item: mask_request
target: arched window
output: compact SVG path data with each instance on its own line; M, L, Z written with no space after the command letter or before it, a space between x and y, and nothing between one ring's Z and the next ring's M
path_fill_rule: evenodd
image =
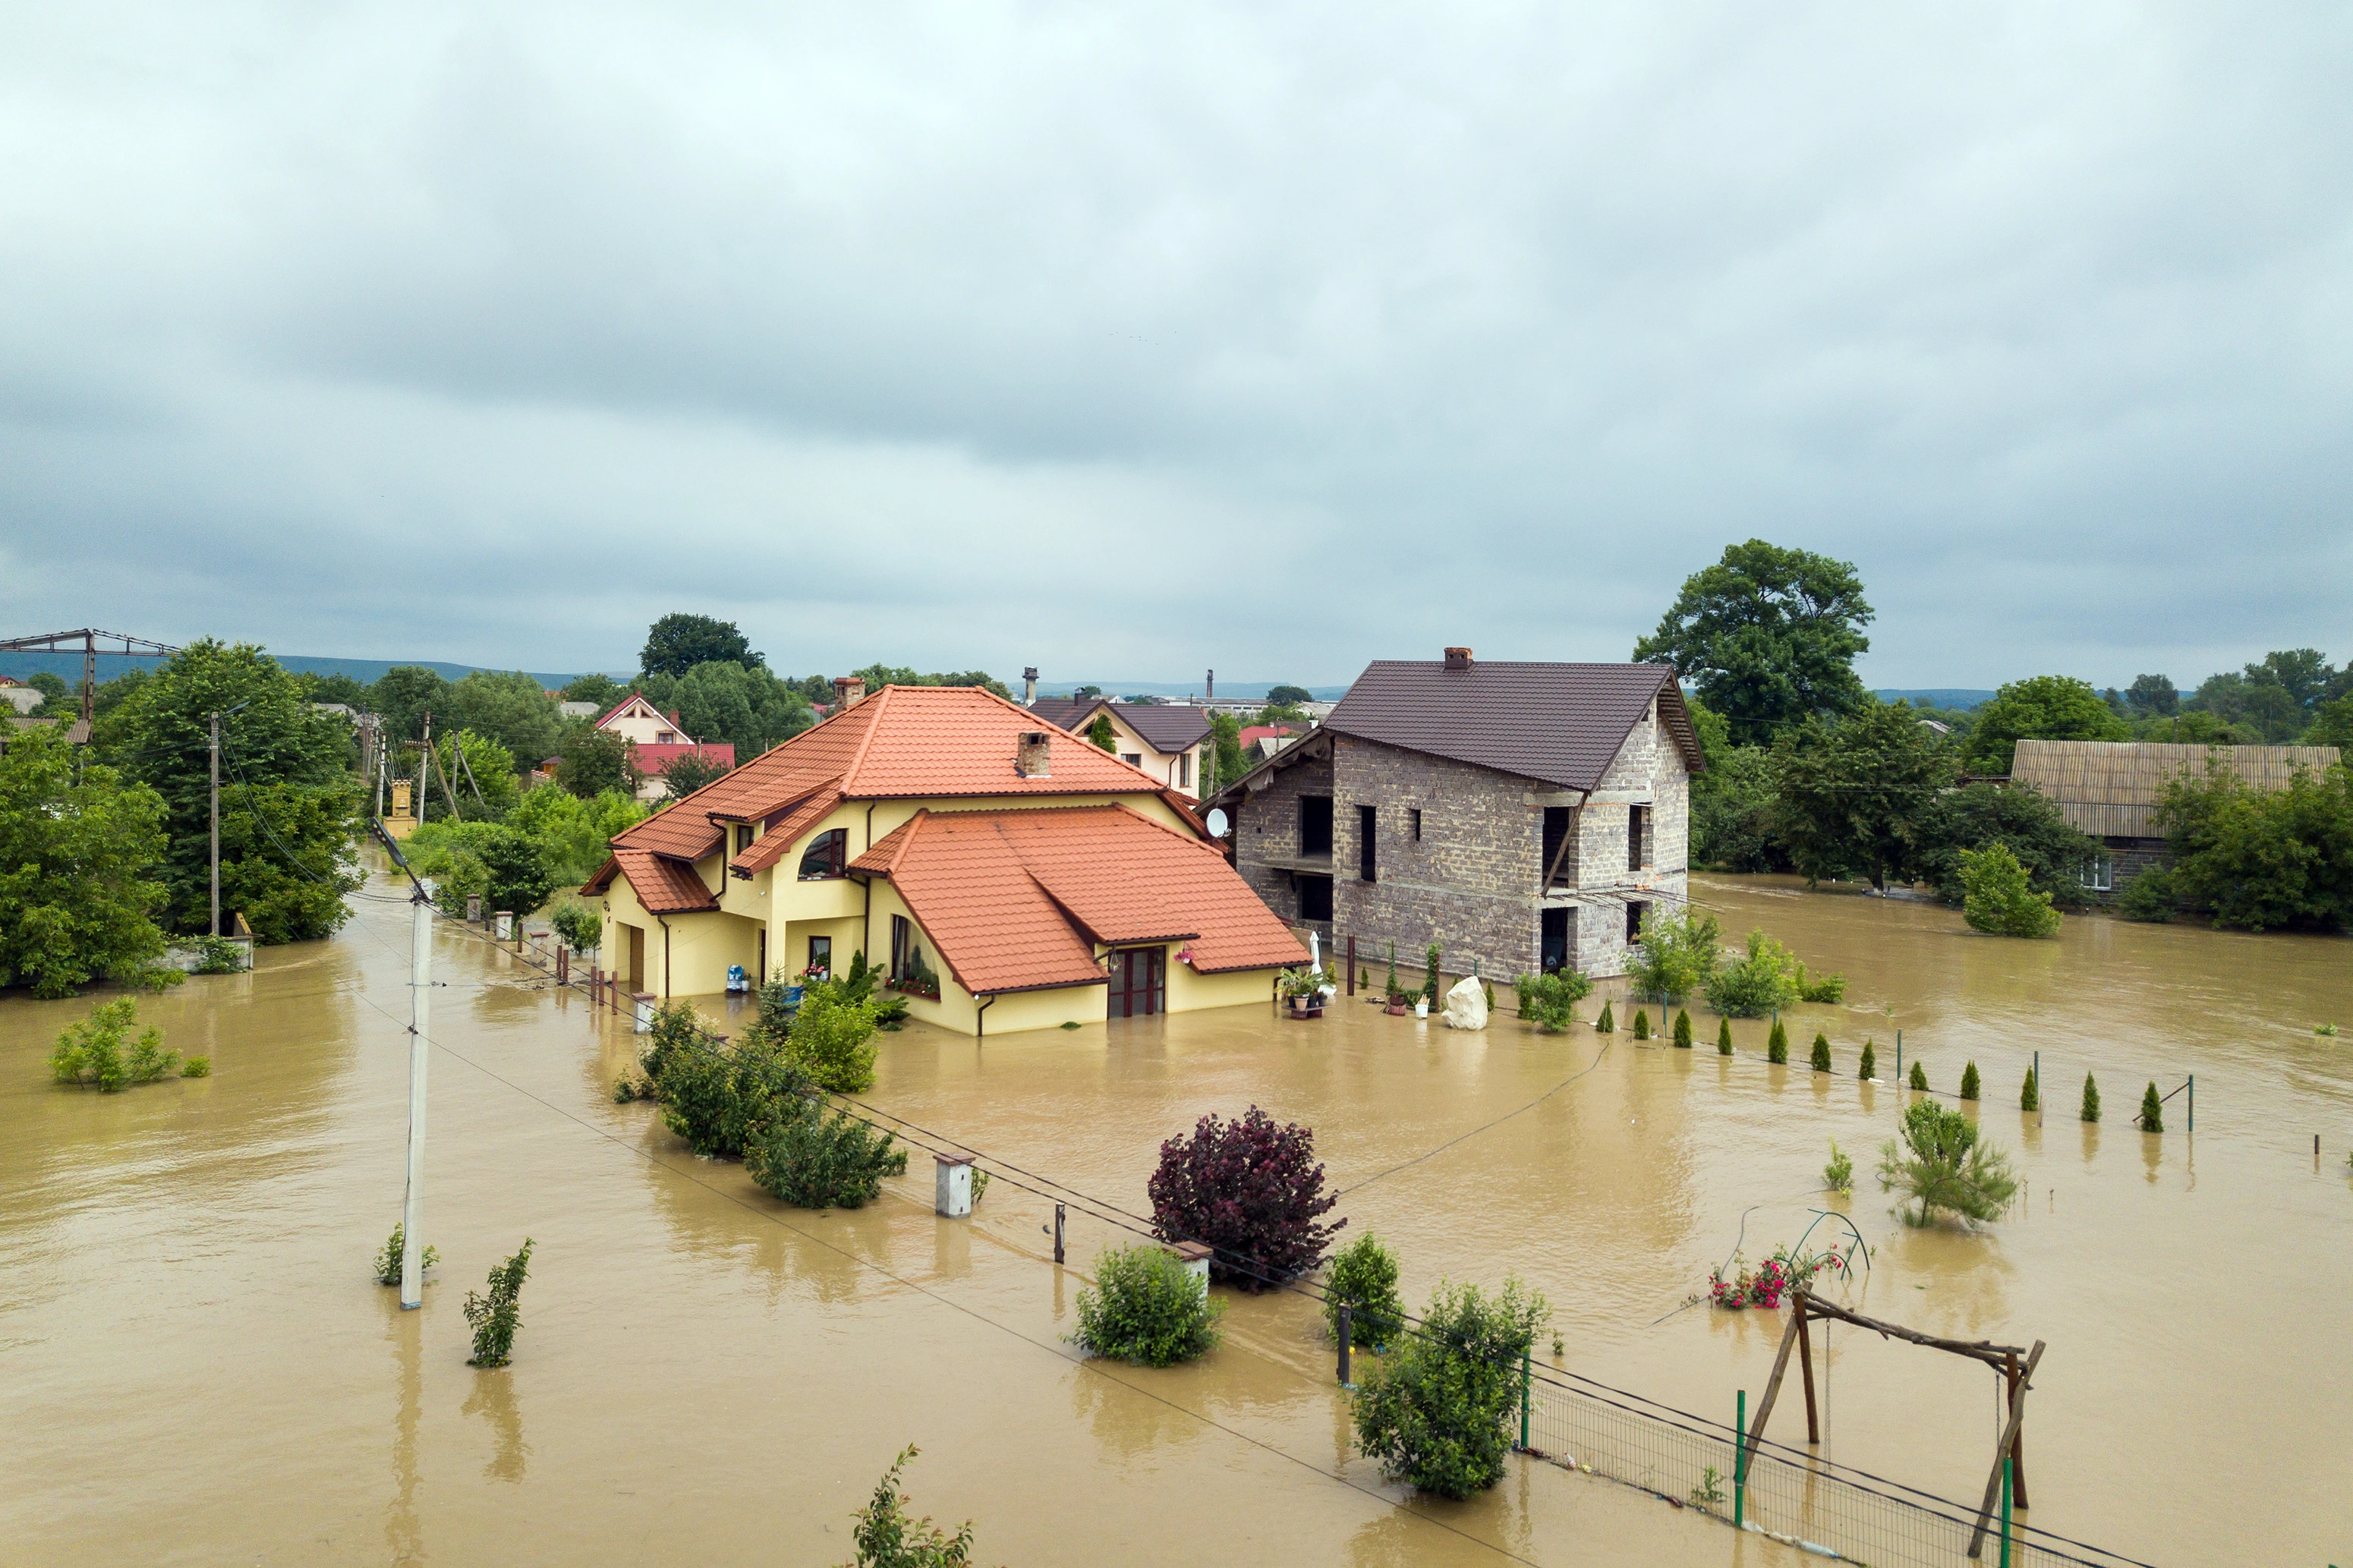
M847 830L837 828L816 836L810 842L801 859L797 874L798 879L810 880L843 877L846 873Z

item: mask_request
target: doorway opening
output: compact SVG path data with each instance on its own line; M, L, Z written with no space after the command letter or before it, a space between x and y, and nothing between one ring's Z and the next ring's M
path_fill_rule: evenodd
M1113 954L1107 1015L1113 1018L1128 1018L1155 1015L1166 1011L1166 947L1119 950Z

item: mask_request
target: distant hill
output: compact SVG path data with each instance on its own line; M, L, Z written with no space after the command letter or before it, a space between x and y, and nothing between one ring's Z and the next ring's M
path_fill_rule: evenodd
M317 675L343 674L369 685L396 666L423 666L455 681L480 667L431 659L389 660L272 655L281 666L293 672ZM80 652L0 652L0 672L21 680L38 671L48 670L73 683L80 680L83 657ZM159 658L101 654L97 660L98 679L103 683L134 668L153 669L164 661ZM548 689L559 689L583 672L568 674L529 672Z
M1881 689L1873 694L1885 702L1922 700L1933 707L1962 710L1972 710L1992 700L1997 693L1989 689Z

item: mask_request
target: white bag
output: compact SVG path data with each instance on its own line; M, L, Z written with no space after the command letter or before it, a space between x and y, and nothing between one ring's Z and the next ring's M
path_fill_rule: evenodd
M1488 1025L1488 1012L1482 984L1477 977L1466 976L1451 988L1446 996L1444 1021L1449 1028L1466 1030L1483 1030Z

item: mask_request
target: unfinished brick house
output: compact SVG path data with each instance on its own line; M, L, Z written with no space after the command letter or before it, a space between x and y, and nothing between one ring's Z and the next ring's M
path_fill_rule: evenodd
M1679 905L1687 898L1688 779L1704 763L1673 670L1664 665L1477 662L1468 648L1448 648L1442 660L1373 662L1314 734L1261 763L1208 803L1224 810L1236 869L1281 918L1323 935L1326 953L1342 953L1353 935L1360 965L1379 972L1394 941L1401 973L1419 974L1426 943L1439 942L1446 973L1477 973L1505 984L1521 973L1569 966L1595 977L1623 973L1630 938L1651 904Z

